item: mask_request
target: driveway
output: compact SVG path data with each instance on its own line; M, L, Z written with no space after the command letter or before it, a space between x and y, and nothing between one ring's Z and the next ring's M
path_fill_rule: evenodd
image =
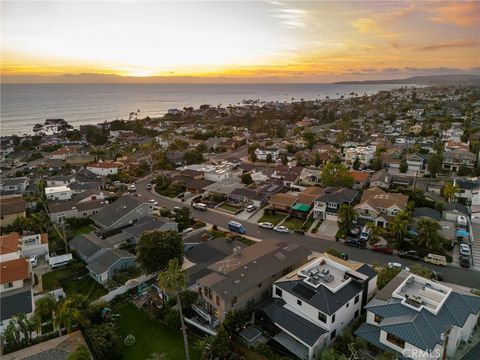
M330 220L324 220L323 222L318 229L317 234L321 235L322 238L327 238L333 240L335 240L335 236L337 233L339 229L337 222Z

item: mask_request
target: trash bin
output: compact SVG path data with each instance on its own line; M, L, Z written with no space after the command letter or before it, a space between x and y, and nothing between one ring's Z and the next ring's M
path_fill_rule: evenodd
M348 260L348 254L344 253L343 254L342 252L341 257L343 260Z

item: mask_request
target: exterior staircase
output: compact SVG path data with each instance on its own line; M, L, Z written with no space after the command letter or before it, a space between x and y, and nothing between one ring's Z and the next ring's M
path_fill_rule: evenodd
M478 223L471 223L471 229L473 237L473 241L471 245L472 257L473 266L471 267L475 270L480 271L480 224Z

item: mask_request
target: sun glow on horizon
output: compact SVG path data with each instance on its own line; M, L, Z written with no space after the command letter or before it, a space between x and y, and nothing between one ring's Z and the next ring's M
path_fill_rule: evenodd
M341 76L353 78L396 76L426 72L478 71L480 66L480 35L476 26L480 21L480 3L474 1L452 2L404 2L378 1L370 2L326 1L308 2L269 1L195 2L107 1L84 2L80 1L2 1L2 55L1 66L2 77L93 74L118 75L125 77L196 77L205 78L212 77L302 79L323 79Z

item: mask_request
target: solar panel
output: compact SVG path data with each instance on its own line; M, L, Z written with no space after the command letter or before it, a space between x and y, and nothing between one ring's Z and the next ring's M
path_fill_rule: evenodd
M293 288L292 291L298 295L299 295L305 299L309 300L314 296L316 292L312 289L307 287L301 283L297 283Z

